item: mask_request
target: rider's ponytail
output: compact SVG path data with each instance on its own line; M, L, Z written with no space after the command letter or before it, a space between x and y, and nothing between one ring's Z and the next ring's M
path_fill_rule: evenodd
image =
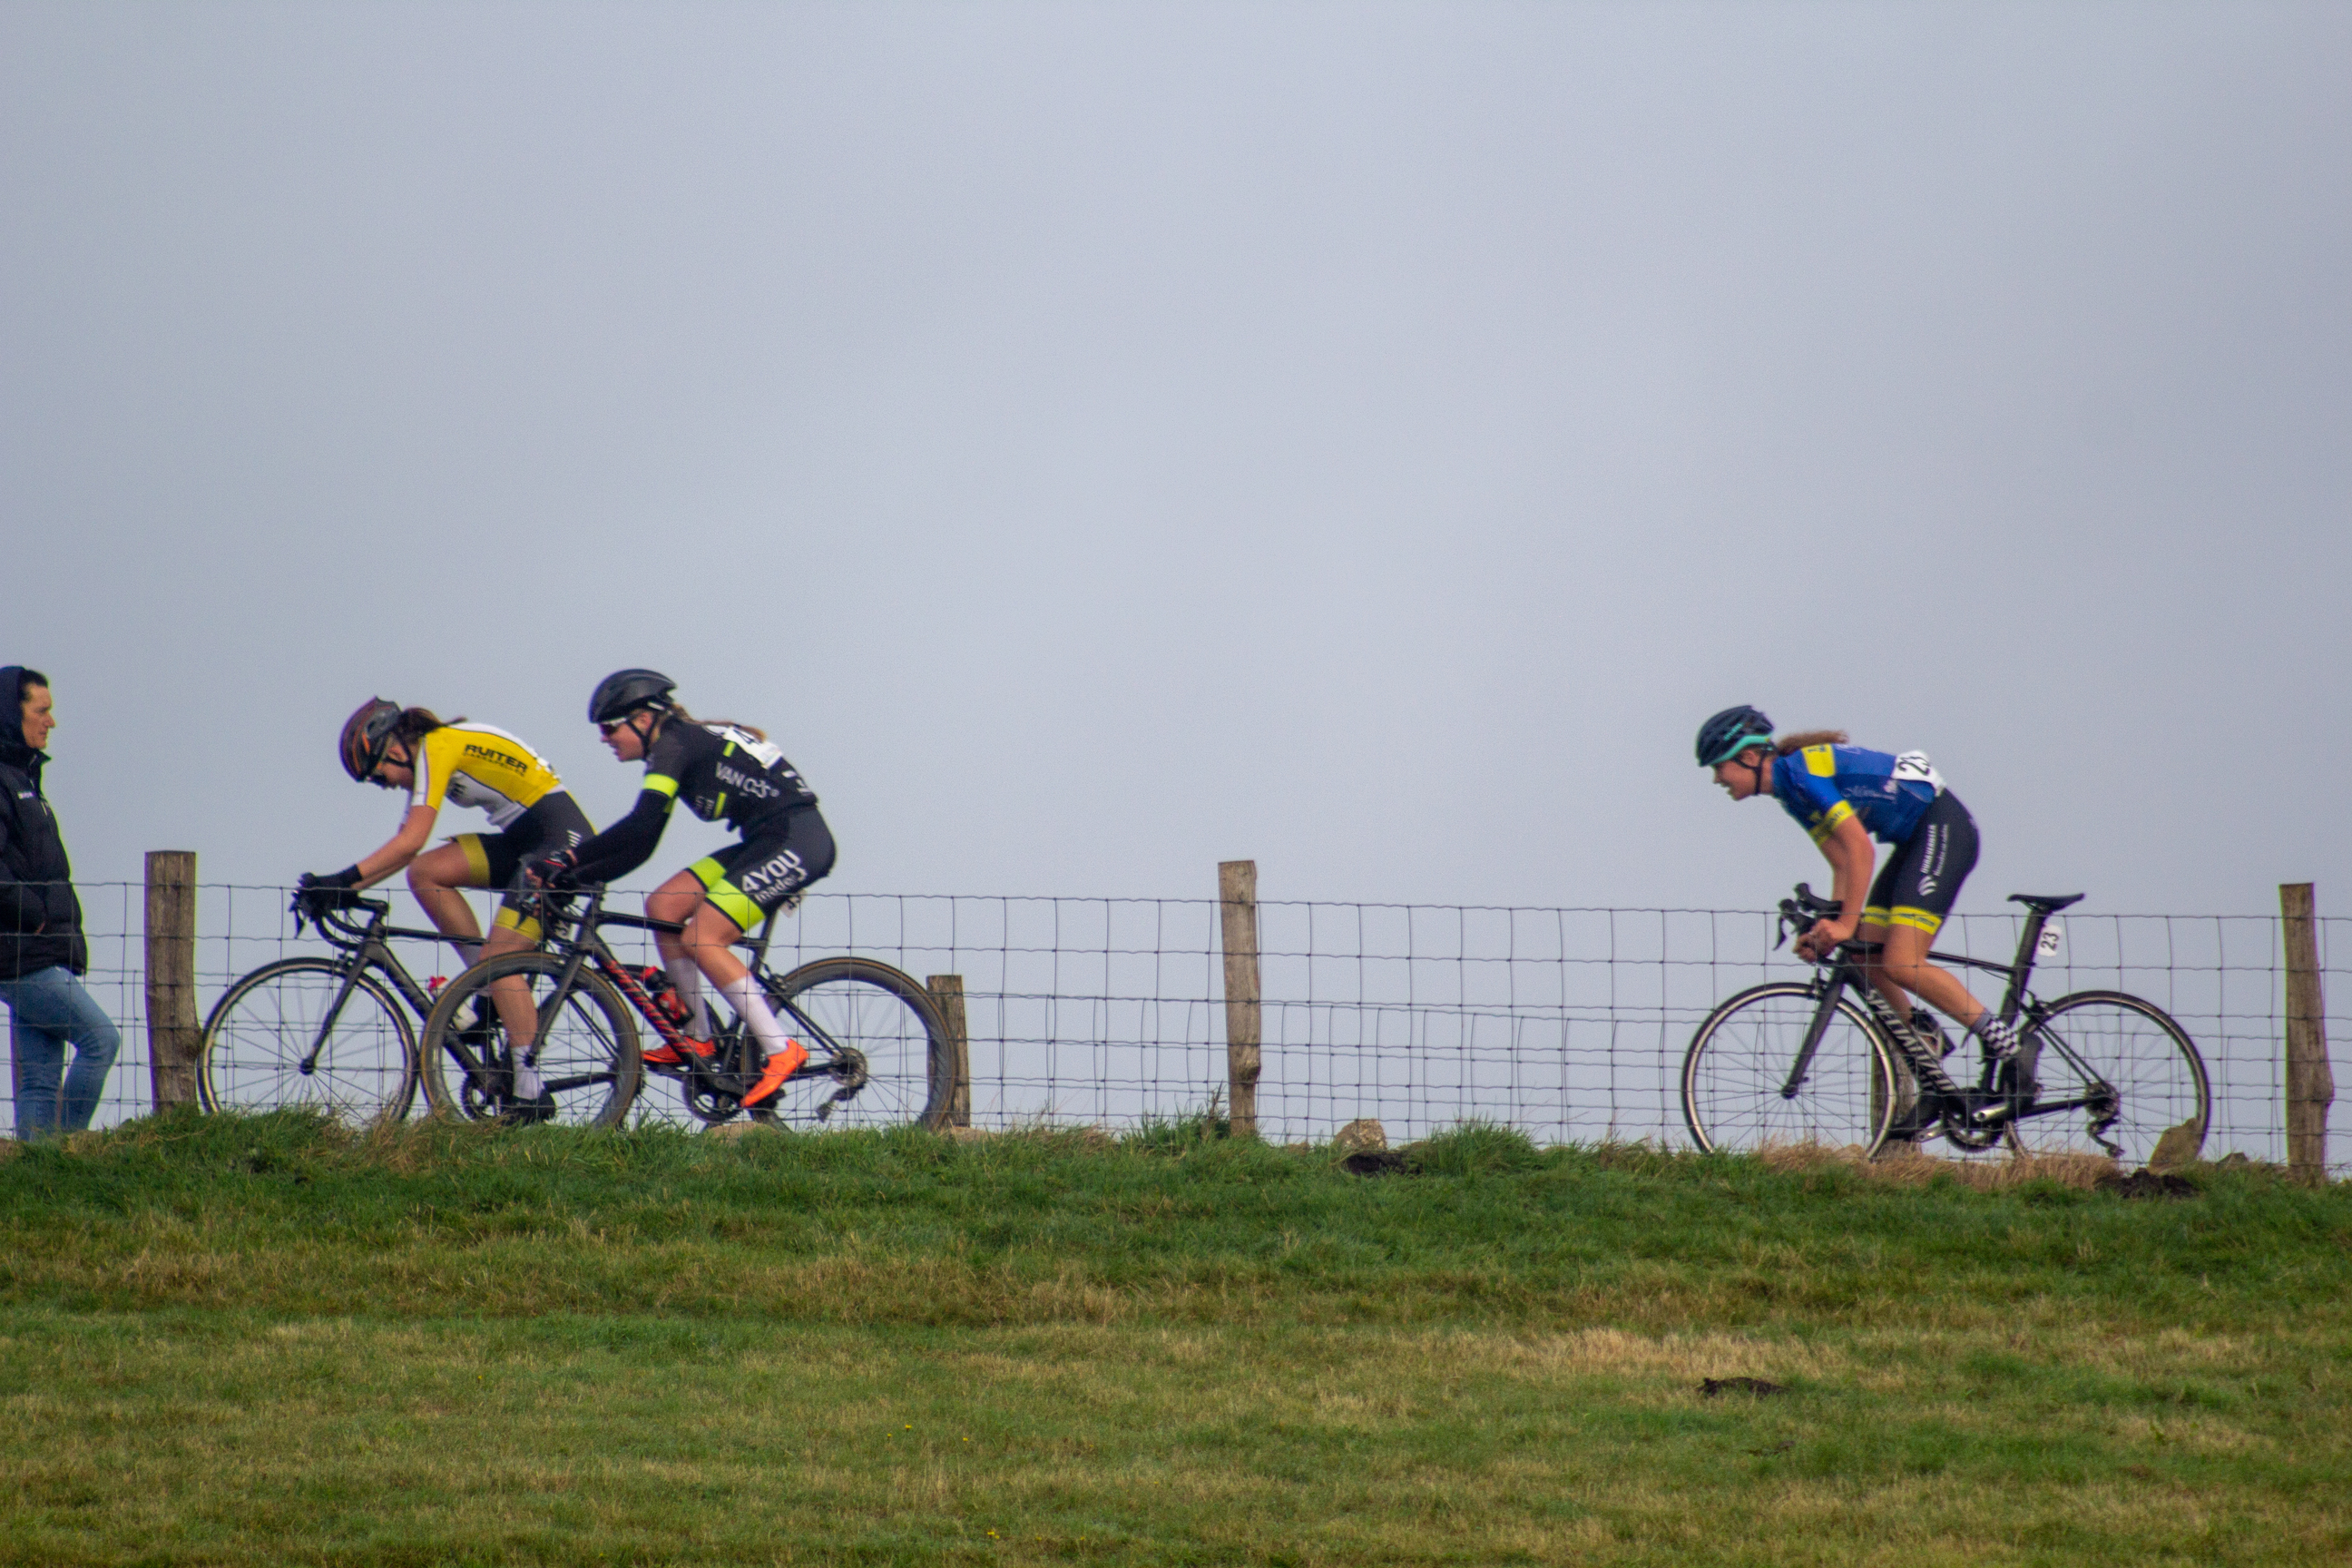
M1847 744L1851 739L1846 731L1822 730L1803 731L1777 738L1774 742L1775 755L1785 757L1807 747L1822 744Z
M427 733L445 726L445 721L431 710L421 707L410 707L404 709L389 732L388 739L399 741L405 746L412 747ZM447 723L464 723L466 719L462 715Z
M665 722L672 718L692 724L735 729L749 734L756 740L763 742L767 740L765 732L757 727L725 719L702 719L692 715L680 705L673 702L663 718Z

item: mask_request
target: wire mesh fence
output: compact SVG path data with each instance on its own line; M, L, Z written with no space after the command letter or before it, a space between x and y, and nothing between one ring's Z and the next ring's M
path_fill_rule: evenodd
M1263 1068L1256 1101L1260 1134L1280 1142L1318 1142L1357 1117L1378 1118L1395 1140L1472 1120L1510 1124L1540 1142L1644 1140L1685 1146L1677 1070L1693 1029L1720 998L1766 978L1802 978L1807 968L1775 944L1775 917L1763 910L1524 908L1260 901ZM972 1122L992 1129L1046 1123L1129 1128L1217 1110L1228 1073L1218 900L817 893L779 930L769 961L779 971L821 956L856 952L915 975L959 974L966 997ZM2167 1009L2195 1039L2212 1082L2206 1153L2284 1161L2284 975L2280 921L2273 917L2095 914L2074 909L2059 919L2060 951L2041 962L2033 989L2044 998L2098 986L2132 992ZM124 1041L99 1124L150 1110L139 884L83 885L91 950L89 986L124 1027ZM273 958L328 951L311 936L295 937L283 888L202 884L196 970L201 1011L236 976ZM2329 1037L2343 1060L2352 994L2336 960L2352 963L2352 921L2317 922ZM2005 963L2014 954L2021 915L1956 916L1937 937L1938 949ZM420 979L457 967L446 945L413 942L404 957ZM649 1084L639 1119L689 1121L668 1086ZM608 932L625 960L654 961L639 933ZM403 907L400 923L425 925L421 911Z

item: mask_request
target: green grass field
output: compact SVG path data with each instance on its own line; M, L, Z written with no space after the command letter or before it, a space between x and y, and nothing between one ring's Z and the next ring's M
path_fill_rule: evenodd
M358 1140L295 1116L169 1119L0 1155L0 1562L59 1563L2255 1563L2352 1562L2352 1188L2298 1189L2261 1170L2198 1169L2195 1198L2131 1201L2044 1175L1983 1191L1920 1163L1886 1172L1604 1149L1538 1152L1512 1135L1472 1128L1424 1145L1416 1174L1351 1177L1331 1155L1160 1131L1129 1141L1045 1133L959 1143L919 1133L720 1139L424 1126ZM1701 1396L1702 1378L1764 1377L1787 1392Z

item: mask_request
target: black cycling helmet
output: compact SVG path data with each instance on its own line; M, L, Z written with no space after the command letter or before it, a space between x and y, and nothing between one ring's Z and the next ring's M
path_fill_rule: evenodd
M394 729L404 710L401 704L379 698L372 698L351 715L341 733L338 754L345 770L355 782L366 782L383 760Z
M1711 767L1735 756L1750 745L1770 743L1773 726L1769 717L1753 706L1742 705L1721 710L1706 720L1698 731L1696 748L1699 766Z
M599 682L592 695L587 716L592 723L603 724L620 719L639 709L651 708L666 710L675 706L669 697L677 683L658 672L646 668L634 668L616 671Z

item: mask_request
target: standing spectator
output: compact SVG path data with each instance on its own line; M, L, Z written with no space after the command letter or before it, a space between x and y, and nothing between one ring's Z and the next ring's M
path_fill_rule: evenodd
M20 1140L89 1127L120 1044L120 1033L77 978L88 970L88 951L67 852L40 782L47 756L42 749L56 723L47 677L24 667L0 667L0 997L10 1008L16 1134ZM72 1067L66 1071L63 1058L68 1043L76 1048Z

